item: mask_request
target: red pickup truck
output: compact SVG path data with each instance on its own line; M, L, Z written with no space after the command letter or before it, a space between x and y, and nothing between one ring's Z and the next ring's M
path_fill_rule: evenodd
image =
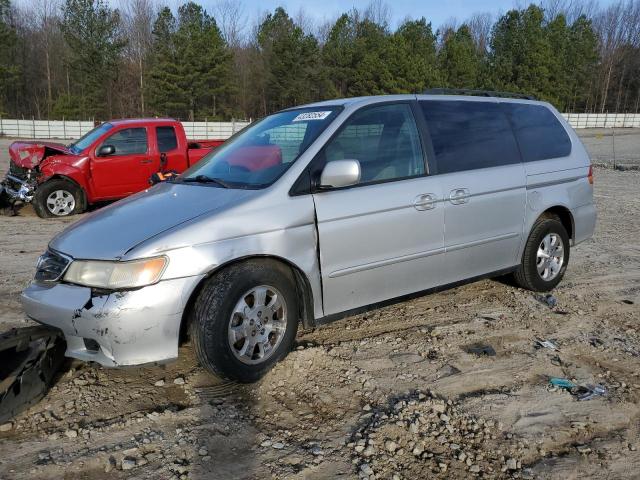
M35 141L16 141L9 147L10 161L9 171L1 185L0 191L12 204L17 201L32 202L36 213L41 217L56 217L83 212L89 204L122 198L149 187L151 175L158 172L174 171L180 173L201 159L214 148L222 144L225 140L207 140L189 141L180 122L172 119L128 119L110 121L101 124L70 145Z

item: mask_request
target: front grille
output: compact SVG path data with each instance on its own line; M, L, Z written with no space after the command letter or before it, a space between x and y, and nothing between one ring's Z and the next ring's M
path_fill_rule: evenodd
M69 259L53 251L47 250L38 260L36 268L35 280L42 282L51 282L59 280L61 278L70 262Z
M16 164L12 161L11 161L9 165L9 174L19 178L22 179L26 179L28 174L29 169L21 167Z

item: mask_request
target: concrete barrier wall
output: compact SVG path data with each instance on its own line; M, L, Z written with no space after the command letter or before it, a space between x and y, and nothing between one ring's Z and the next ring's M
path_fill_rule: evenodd
M21 120L0 118L0 136L23 138L52 139L77 139L95 127L93 121L59 121L37 120ZM189 139L226 139L250 123L237 121L235 122L181 122Z
M563 115L574 129L589 128L640 128L640 114L622 113L591 114L585 113L579 114L575 113L563 114Z
M61 121L0 119L0 136L23 138L52 139L76 139L88 132L94 127L94 123L90 121ZM564 116L574 129L590 128L640 128L640 114L609 113L605 114L587 114L565 113ZM226 139L249 124L245 121L234 121L232 122L182 122L188 139Z

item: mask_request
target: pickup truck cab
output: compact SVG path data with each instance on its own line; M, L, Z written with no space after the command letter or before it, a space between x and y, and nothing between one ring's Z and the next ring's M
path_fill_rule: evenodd
M110 121L101 124L76 141L66 146L61 144L36 141L16 141L10 147L10 169L1 186L11 201L33 202L34 209L40 217L57 217L80 213L90 204L122 198L148 188L151 176L156 172L171 171L180 173L203 158L210 150L223 143L223 140L188 141L181 123L172 119L128 119Z

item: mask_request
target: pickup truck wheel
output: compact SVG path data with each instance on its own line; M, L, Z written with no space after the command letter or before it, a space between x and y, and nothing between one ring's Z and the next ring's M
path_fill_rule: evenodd
M298 327L298 302L293 274L286 265L267 259L258 259L230 266L207 280L196 300L191 330L195 351L200 364L216 376L245 383L255 382L259 379L291 350Z
M85 199L82 191L75 183L62 179L52 179L39 186L36 191L33 203L34 208L38 216L42 218L61 217L81 213L85 208Z
M525 246L521 264L514 274L514 279L520 287L535 291L549 291L556 287L563 277L569 261L570 247L570 240L566 230L558 218L551 216L543 216L535 222Z

